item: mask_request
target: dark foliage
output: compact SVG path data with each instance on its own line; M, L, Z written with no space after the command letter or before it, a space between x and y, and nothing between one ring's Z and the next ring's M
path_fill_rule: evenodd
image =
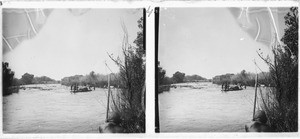
M264 97L262 106L266 112L269 120L270 125L280 132L298 132L298 8L292 6L289 13L285 17L287 28L282 39L281 39L284 44L282 45L275 43L273 47L273 52L274 58L272 61L269 57L265 58L261 55L260 55L265 62L269 65L270 69L271 82L276 86L272 89L271 89L268 95L272 97Z
M120 70L119 76L117 79L119 83L123 87L119 93L118 99L113 99L113 111L121 116L122 121L120 124L127 132L132 133L145 133L145 65L144 61L145 55L145 47L143 44L144 40L143 35L143 27L142 23L144 18L140 18L138 22L138 26L140 30L136 39L134 42L137 47L131 46L128 42L128 35L127 30L124 24L122 25L124 32L123 47L124 62L119 58L116 59L109 55L112 60L119 66Z
M226 83L235 84L239 84L243 85L250 86L254 87L255 86L255 82L256 74L254 73L247 72L244 70L243 69L240 73L234 74L227 74L215 76L212 81L213 81L214 84L216 84L220 85ZM270 86L274 86L274 85L270 83L270 74L267 72L262 72L258 74L258 81L259 85Z
M9 95L15 92L18 92L18 87L16 90L13 86L12 88L14 77L14 73L9 67L9 63L5 62L2 62L2 66L3 74L2 72L3 81L2 79L3 85L3 90L2 92L3 96Z
M43 76L39 77L34 77L33 82L35 84L46 84L57 83L57 81L46 76Z
M184 82L185 74L186 73L182 73L178 71L174 73L172 78L175 84L176 83L180 83Z
M61 80L61 84L63 85L70 86L76 84L84 86L87 85L103 88L107 87L108 75L99 74L95 74L95 72L93 71L89 73L91 74L83 75L77 75L66 77L65 77ZM124 88L117 80L117 78L120 76L117 74L113 74L115 75L111 75L110 81L110 85L116 87L120 88Z
M184 81L187 82L194 82L207 80L207 79L201 76L194 74L196 75L189 75L185 76L185 77Z
M158 78L157 76L158 85L163 85L164 83L164 78L166 77L165 73L166 75L166 71L161 67L160 66L160 62L158 62Z
M285 53L290 56L294 56L294 60L298 61L298 9L297 7L293 7L289 10L291 11L284 17L285 19L285 23L287 27L285 30L285 32L283 37L281 40L286 46L285 48L284 46Z
M162 85L169 85L174 83L173 79L167 76L163 79Z
M12 85L13 80L14 76L14 72L10 70L12 69L9 68L9 63L5 62L6 63L2 62L3 76L3 88L7 88Z
M34 75L33 74L25 73L26 74L22 75L21 80L23 84L32 84L33 83Z

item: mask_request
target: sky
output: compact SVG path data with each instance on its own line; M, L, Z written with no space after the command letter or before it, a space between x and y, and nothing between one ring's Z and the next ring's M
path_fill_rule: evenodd
M226 8L161 8L160 12L159 35L158 58L161 67L166 70L166 75L170 77L177 71L183 72L187 75L197 74L203 77L210 79L214 76L229 73L238 73L245 69L248 72L253 72L268 71L268 67L258 56L257 51L263 52L264 56L270 53L270 47L265 43L260 42L254 39L253 35L241 27L240 22L238 22L236 17L238 14L234 13L232 9ZM255 61L260 69L253 63Z
M107 53L111 54L115 57L119 56L122 57L122 43L124 34L122 29L121 22L124 22L128 31L129 40L129 44L136 45L132 43L136 37L139 30L137 22L142 15L142 10L132 9L91 9L81 14L76 14L72 13L67 9L54 9L48 17L45 23L36 36L31 39L23 41L13 50L4 54L2 61L9 62L9 66L15 73L15 78L21 78L22 75L27 72L36 76L46 76L58 80L68 76L89 74L92 71L103 74L107 74L111 72L106 68L105 63L106 62L111 70L116 73L120 70L113 61L109 58ZM15 27L8 25L2 25L4 26Z

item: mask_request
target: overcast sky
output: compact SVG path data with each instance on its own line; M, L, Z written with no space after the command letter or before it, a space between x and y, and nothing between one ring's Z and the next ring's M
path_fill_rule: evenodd
M129 34L129 42L132 44L137 35L138 29L137 21L142 15L142 10L130 9L93 9L88 11L80 16L73 15L68 9L54 9L44 25L37 35L32 39L24 41L12 51L4 54L3 61L9 62L9 66L15 73L15 77L19 78L26 72L33 74L36 76L47 76L54 79L59 80L64 77L79 74L85 75L92 71L97 73L108 74L109 72L105 67L104 61L106 61L111 69L115 72L118 72L118 68L107 55L107 53L113 53L114 57L121 56L123 35L123 31L121 25L121 21L124 21Z
M229 73L237 73L243 70L254 72L259 71L252 60L255 60L263 71L268 71L268 67L257 55L256 51L260 49L265 53L268 53L270 49L266 44L254 41L253 37L242 28L237 21L232 12L227 8L161 8L160 14L159 41L159 46L158 59L161 65L166 71L167 76L171 77L176 71L184 72L186 75L197 74L206 78L211 78L217 75Z

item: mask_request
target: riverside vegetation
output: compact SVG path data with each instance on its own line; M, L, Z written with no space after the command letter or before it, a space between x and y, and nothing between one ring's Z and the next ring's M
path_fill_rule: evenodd
M117 115L120 120L118 123L127 133L144 133L145 131L145 71L145 52L146 48L144 44L144 26L143 28L144 20L142 16L137 22L139 30L137 33L137 37L134 41L135 46L130 44L128 41L128 33L124 23L122 23L122 27L124 32L124 36L122 45L123 53L124 58L116 57L118 58L113 57L112 54L107 54L118 66L120 70L119 73L112 73L108 75L97 74L93 71L86 75L77 75L65 77L60 81L56 81L48 77L44 76L40 77L36 77L32 74L26 73L19 79L14 78L14 72L9 68L9 64L3 62L3 95L9 95L13 93L11 87L16 87L18 91L19 86L30 84L38 84L59 83L66 86L71 86L72 84L87 85L98 87L106 88L108 83L107 77L111 76L110 85L118 88L112 97L112 102L109 106L111 109L111 115Z
M263 95L261 107L266 113L268 120L268 124L279 132L298 132L298 29L299 19L297 7L291 7L289 13L285 17L285 23L287 27L285 30L284 35L281 39L282 43L275 42L272 47L273 57L274 58L270 58L270 56L264 56L260 52L259 54L264 61L269 65L270 71L270 83L275 85L271 88L270 88L267 94Z
M263 94L260 88L260 100L261 102L259 106L265 113L268 120L266 124L272 127L277 132L298 132L298 28L298 7L291 7L289 12L284 18L287 27L284 32L284 36L280 39L282 43L275 41L272 47L272 55L263 55L261 52L257 51L257 53L261 58L269 67L269 72L262 72L258 73L258 85L263 86L267 86L267 91ZM204 80L207 81L211 81L216 84L230 83L231 84L242 84L248 86L255 86L255 80L256 74L243 70L239 73L235 74L229 74L231 73L216 76L211 80ZM184 73L176 72L171 78L165 76L166 71L158 64L157 69L158 75L157 79L158 85L158 94L164 91L168 91L173 83L188 82L191 80L186 80ZM277 41L277 38L273 39Z
M117 96L112 99L113 102L111 107L114 114L112 115L118 115L118 117L122 121L118 122L120 127L124 129L128 133L145 133L145 60L144 62L145 56L145 49L143 33L144 32L143 24L144 20L142 16L138 21L138 26L140 30L137 34L137 37L134 42L136 45L136 47L131 45L128 41L128 33L126 27L124 23L122 23L122 27L124 32L123 44L122 45L124 57L122 61L121 58L114 58L110 53L109 57L119 66L120 70L119 76L115 76L117 81L120 86L124 86L119 91ZM113 121L118 121L118 119L113 119Z

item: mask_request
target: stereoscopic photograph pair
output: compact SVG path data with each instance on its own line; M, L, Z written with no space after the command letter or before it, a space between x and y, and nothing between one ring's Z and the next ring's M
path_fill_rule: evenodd
M36 133L146 133L146 101L155 101L155 118L153 130L157 133L178 132L298 132L298 7L155 7L153 13L154 21L149 21L146 15L146 8L33 8L2 8L2 116L3 134ZM146 67L147 63L146 54L147 47L154 47L155 59L151 59L155 63L155 78L155 92L146 92ZM148 36L146 28L149 22L155 23L154 45L145 47ZM147 93L154 94L155 98L146 97Z

